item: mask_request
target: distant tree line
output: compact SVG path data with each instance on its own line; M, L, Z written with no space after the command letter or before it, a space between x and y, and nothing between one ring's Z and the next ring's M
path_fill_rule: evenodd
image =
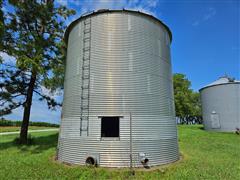
M21 126L22 122L23 121L14 121L10 120L0 119L0 126ZM51 123L43 122L34 122L30 121L29 124L31 126L36 126L51 127L60 127L58 126L60 125Z
M191 83L184 74L177 73L173 75L174 92L175 106L176 116L178 120L178 123L183 124L201 124L202 122L201 109L200 97L199 92L194 92L191 88Z

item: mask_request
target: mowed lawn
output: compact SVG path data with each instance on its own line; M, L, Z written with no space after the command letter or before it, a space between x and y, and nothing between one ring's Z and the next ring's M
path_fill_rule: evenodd
M17 135L10 135L0 136L0 179L68 179L143 179L190 179L224 179L229 180L240 179L240 136L233 133L225 133L207 132L201 129L202 126L193 126L179 126L179 142L181 154L183 155L183 159L171 165L163 166L151 171L136 171L134 176L131 176L128 169L89 168L82 166L70 166L58 163L54 161L54 157L56 149L58 136L57 132L48 132L34 133L30 134L35 138L35 145L27 146L18 146L13 143L13 140Z
M5 132L13 132L20 131L20 128L22 127L16 126L0 126L0 133ZM37 126L29 126L29 130L34 130L49 129L53 129L57 127L51 127Z

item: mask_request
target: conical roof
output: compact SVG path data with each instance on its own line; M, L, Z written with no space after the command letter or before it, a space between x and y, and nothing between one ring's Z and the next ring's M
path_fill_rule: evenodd
M225 84L234 83L240 83L240 81L236 80L233 78L231 78L226 75L221 77L220 78L213 82L205 86L198 91L200 91L205 88L213 86Z

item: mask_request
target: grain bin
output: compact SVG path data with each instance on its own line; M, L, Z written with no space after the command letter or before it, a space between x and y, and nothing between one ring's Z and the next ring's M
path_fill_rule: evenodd
M204 129L214 131L220 131L227 132L236 131L237 128L240 128L240 81L235 80L230 78L225 75L214 82L206 86L199 90L200 91L202 107L202 113L203 117Z
M171 33L168 27L159 20L150 15L139 12L127 10L99 10L82 16L70 24L65 33L65 41L67 45L67 56L64 89L64 98L58 148L58 157L59 161L75 164L96 164L103 167L127 167L131 165L135 167L160 165L173 162L179 159L176 124L175 119L170 51Z

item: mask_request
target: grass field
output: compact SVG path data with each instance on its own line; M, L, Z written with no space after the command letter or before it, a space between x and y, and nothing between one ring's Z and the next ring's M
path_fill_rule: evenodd
M30 134L35 138L35 145L27 146L17 146L12 142L16 135L12 135L0 136L0 179L67 179L142 179L190 179L224 179L229 180L240 179L240 136L230 133L225 133L207 132L201 129L201 126L179 126L179 140L180 150L184 157L181 161L152 171L136 171L135 176L130 176L129 171L126 169L117 170L102 168L90 168L78 166L69 166L55 162L54 157L57 144L57 132L48 132L34 133Z
M12 132L19 131L21 127L17 126L0 126L0 133L3 132ZM37 126L29 126L29 130L33 130L48 129L53 129L56 127L51 127Z

